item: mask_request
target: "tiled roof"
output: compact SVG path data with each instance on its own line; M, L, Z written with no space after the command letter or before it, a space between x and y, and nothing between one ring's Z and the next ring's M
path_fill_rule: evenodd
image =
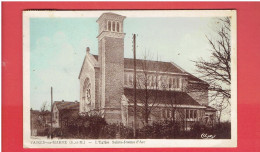
M62 101L56 101L55 100L54 105L55 103L59 111L60 110L68 109L73 110L71 109L75 110L78 110L79 108L79 102L74 101L76 102Z
M183 70L175 64L170 62L164 62L158 61L146 60L138 59L136 60L137 70L141 70L146 69L150 71L154 71L169 72L175 73L186 74L188 75L190 81L195 81L200 83L207 84L206 82L187 72ZM124 58L124 68L129 69L134 69L134 60L130 58ZM93 55L96 60L98 61L98 55ZM144 68L142 68L146 66L148 67Z
M194 105L199 106L201 105L190 96L187 93L183 92L174 91L158 90L147 90L148 96L149 97L148 100L149 103L153 103L157 104L159 103L166 104L170 104L187 105ZM125 88L124 90L124 94L129 101L130 103L134 101L134 89L130 88ZM146 95L145 97L146 90L141 89L137 89L137 102L140 103L145 100Z
M157 71L166 72L183 73L182 71L171 63L169 62L164 62L158 61L146 60L136 59L136 69L139 70ZM134 69L134 60L129 58L124 58L124 68L130 69Z
M177 67L172 64L173 63L167 62L156 61L148 60L136 59L136 64L137 70L141 70L146 69L150 71L155 71L168 72L181 73L185 73ZM124 68L129 69L134 69L134 60L130 58L124 58ZM98 55L93 55L96 60L98 60Z

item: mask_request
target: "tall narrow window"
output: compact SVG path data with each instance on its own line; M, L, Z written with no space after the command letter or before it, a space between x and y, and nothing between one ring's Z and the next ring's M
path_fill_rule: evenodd
M161 79L161 88L163 89L167 89L168 87L168 81L166 76L162 76Z
M55 118L58 119L58 113L56 112L55 114Z
M152 76L150 74L148 77L148 86L151 87L152 85Z
M179 82L179 78L177 78L177 88L181 87L180 86Z
M188 109L184 110L186 111L186 119L189 119L189 110Z
M190 118L193 118L193 110L191 110L189 111L190 115Z
M173 88L176 88L177 87L176 83L177 85L176 81L176 78L173 78Z
M153 79L152 86L155 87L157 86L156 81L157 83L156 78L156 76L153 76Z
M165 118L167 118L167 109L164 109L165 114Z
M133 85L133 75L130 74L129 77L129 85Z
M153 89L153 76L151 74L150 83L150 84Z
M115 31L115 22L112 22L112 31Z
M194 110L194 117L196 120L197 116L197 110Z
M170 109L168 111L168 117L171 118L172 117L172 113Z
M124 84L127 85L127 74L125 72L124 77Z
M117 23L117 27L116 25L117 29L117 31L118 33L120 29L120 25L118 21Z
M108 29L107 27L108 31L111 31L111 21L108 21L108 26L107 24Z
M160 76L156 76L156 89L159 89L160 87L160 83L159 85L160 81L160 77L159 79Z
M182 89L182 78L180 78L179 81L179 88Z
M173 88L172 87L172 78L169 78L169 89Z

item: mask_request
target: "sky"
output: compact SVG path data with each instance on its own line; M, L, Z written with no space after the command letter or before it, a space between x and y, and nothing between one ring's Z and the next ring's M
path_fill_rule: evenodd
M30 21L30 104L33 109L40 109L44 101L50 105L51 97L50 91L53 86L53 100L58 101L62 100L69 101L79 100L79 82L78 77L86 52L86 47L90 47L91 54L98 54L98 45L97 41L98 29L97 18L31 18ZM124 42L124 56L128 58L133 58L132 45L132 34L138 34L137 39L137 58L142 58L144 51L149 51L156 60L157 53L160 61L167 61L174 62L185 70L196 75L193 61L201 57L206 59L210 57L209 45L205 35L212 35L215 18L203 17L172 17L150 18L147 17L143 18L126 18L124 22L124 31L126 34Z

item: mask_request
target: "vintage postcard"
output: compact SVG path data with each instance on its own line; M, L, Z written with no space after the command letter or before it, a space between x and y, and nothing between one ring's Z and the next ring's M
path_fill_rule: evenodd
M237 147L237 26L235 10L128 10L58 11L30 10L23 12L23 137L24 148L99 148L172 147Z

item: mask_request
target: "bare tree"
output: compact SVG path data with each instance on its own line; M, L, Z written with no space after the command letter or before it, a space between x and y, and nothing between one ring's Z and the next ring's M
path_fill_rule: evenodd
M48 114L50 114L49 110L48 112L49 106L47 103L47 101L44 101L40 109L39 118L40 121L42 126L45 128L47 124L48 119L47 118Z
M230 17L223 18L217 18L217 28L214 35L210 39L208 35L206 37L211 47L210 52L211 50L211 56L210 60L205 60L201 58L197 61L194 61L197 68L197 72L201 75L200 78L204 80L209 84L208 88L210 96L211 101L217 101L214 107L220 111L219 121L221 116L222 111L227 107L225 102L229 104L229 100L231 97L231 91L230 87L231 83L231 35L230 37L231 30L231 26Z
M146 125L147 125L152 114L153 115L155 116L159 114L157 112L161 110L158 106L161 102L160 98L162 90L164 90L168 89L168 83L167 85L168 78L169 77L161 72L166 72L171 67L169 66L161 66L162 62L159 62L159 60L157 56L156 60L151 60L153 59L153 55L148 51L144 51L143 56L143 58L137 62L138 69L137 76L137 86L138 90L137 94L139 98L138 104L139 102L142 106L138 106L138 117L142 119L145 126Z
M183 92L179 93L179 96L177 92L171 92L169 96L170 97L168 101L169 101L170 108L171 112L170 119L172 122L174 128L174 132L173 133L175 138L175 136L178 123L181 125L182 130L185 130L186 119L184 118L186 118L185 113L183 108L178 107L178 105L183 101L179 101L179 97L181 96L183 96Z
M216 117L219 124L221 122L221 118L225 109L229 106L229 103L224 100L221 99L219 102L215 102L213 105L218 111L218 115L217 113Z
M144 125L147 125L149 120L149 117L153 109L159 104L157 100L158 91L159 87L158 78L158 69L156 64L152 64L148 60L152 58L152 54L151 56L150 52L145 51L142 60L139 60L139 70L140 70L137 74L137 88L140 89L139 94L141 106L139 107L140 111L139 118L140 116L144 123ZM149 72L151 71L156 71L153 73ZM155 63L157 62L156 60Z

